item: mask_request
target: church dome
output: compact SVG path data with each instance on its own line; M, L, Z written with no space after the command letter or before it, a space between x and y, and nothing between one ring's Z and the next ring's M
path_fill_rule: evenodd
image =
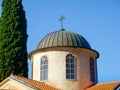
M51 47L60 47L64 46L71 47L77 47L91 49L90 45L89 44L86 39L82 36L76 33L69 31L67 31L63 29L61 29L61 30L53 32L45 36L38 45L37 48L38 49L46 48Z

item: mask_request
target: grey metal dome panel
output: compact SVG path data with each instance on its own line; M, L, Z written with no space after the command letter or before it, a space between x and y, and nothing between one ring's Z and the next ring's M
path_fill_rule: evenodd
M45 36L39 44L38 43L37 49L45 48L57 46L66 46L79 47L84 48L91 49L90 45L89 44L85 38L78 34L70 31L67 31L63 29L55 32L53 32Z

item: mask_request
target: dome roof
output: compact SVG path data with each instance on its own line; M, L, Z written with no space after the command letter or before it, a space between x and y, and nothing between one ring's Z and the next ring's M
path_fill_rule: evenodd
M82 36L76 33L69 31L67 31L63 29L61 29L61 30L53 32L45 36L38 45L37 48L38 49L52 47L60 46L58 47L62 46L66 46L77 47L91 49L90 45L89 44L86 39Z

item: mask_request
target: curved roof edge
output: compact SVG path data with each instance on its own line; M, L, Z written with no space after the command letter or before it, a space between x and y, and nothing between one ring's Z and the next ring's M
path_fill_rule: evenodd
M77 51L77 50L81 50L82 51L87 52L95 56L96 59L99 58L99 54L98 51L91 49L84 48L74 47L66 47L68 46L64 47L63 46L61 47L51 47L45 48L37 49L29 53L29 58L32 59L32 55L39 52L54 51L52 50L56 51L60 51L71 50L69 49L73 50L73 49Z

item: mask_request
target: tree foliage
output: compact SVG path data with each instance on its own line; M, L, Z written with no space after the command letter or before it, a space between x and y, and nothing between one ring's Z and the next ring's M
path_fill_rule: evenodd
M28 73L27 54L27 36L27 22L25 16L25 11L23 10L22 1L23 0L3 0L2 5L2 13L0 19L0 81L1 81L7 77L11 74L14 74L27 77L28 76L27 72Z

